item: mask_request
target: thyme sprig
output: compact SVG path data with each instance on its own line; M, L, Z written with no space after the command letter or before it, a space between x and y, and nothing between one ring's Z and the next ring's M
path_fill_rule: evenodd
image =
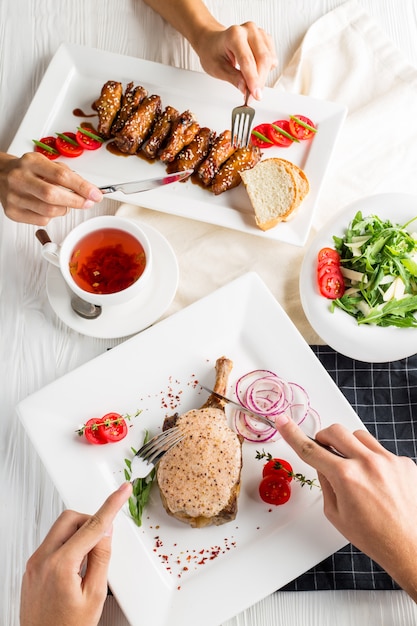
M284 470L289 474L287 475L300 483L301 487L307 486L311 489L315 487L321 488L316 479L308 479L301 473L290 471L286 468L277 459L274 464L273 468L277 470ZM255 458L259 460L265 459L269 462L275 458L271 453L268 453L263 448L261 452L257 450Z
M88 426L84 424L79 428L75 432L80 436L82 436L87 428L93 430L97 430L101 426L108 427L112 425L119 425L122 419L129 421L134 418L138 416L143 410L139 409L133 414L124 414L119 417L112 419L109 418L93 424Z
M151 488L155 478L156 472L154 468L146 478L135 478L132 483L133 490L128 502L129 512L136 525L140 527L142 524L142 516L149 499ZM132 477L132 459L125 458L124 460L125 466L124 473L126 481L131 481ZM149 439L149 433L146 429L143 444L147 443ZM131 450L134 457L137 452L132 446Z

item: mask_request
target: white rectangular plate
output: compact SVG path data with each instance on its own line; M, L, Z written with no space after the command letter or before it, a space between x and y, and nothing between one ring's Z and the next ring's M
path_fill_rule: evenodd
M234 361L228 393L233 395L233 383L243 374L258 368L269 369L305 387L323 425L338 421L353 430L362 427L360 420L258 275L249 273L70 373L21 402L17 409L21 420L67 507L84 512L94 512L111 491L123 481L124 458L131 458L131 446L138 448L146 428L152 433L158 432L165 416L199 407L208 397L198 384L214 385L214 361L223 354ZM181 624L185 626L216 626L278 589L346 544L346 540L328 523L323 513L321 491L294 484L291 499L286 505L275 507L262 502L257 494L263 463L255 458L256 449L263 447L274 455L288 460L296 471L314 479L315 472L301 461L282 440L266 445L244 443L242 481L238 514L235 520L222 526L194 529L165 514L157 487L153 487L141 528L136 527L127 512L121 512L115 520L109 585L132 626ZM132 420L126 439L113 445L93 446L78 437L74 431L89 418L113 411L132 413L141 408L143 413Z
M20 155L33 149L32 140L56 133L74 130L84 119L72 115L77 108L87 113L91 112L91 104L98 98L103 84L108 80L116 80L126 84L132 81L161 96L163 106L172 105L181 111L188 109L194 112L202 126L208 126L219 133L231 126L231 109L241 103L239 93L231 85L198 72L183 70L139 59L75 45L62 44L52 60L23 121L9 149L12 154ZM121 201L222 226L260 236L303 246L308 236L323 179L335 142L346 113L345 108L338 104L290 94L282 94L267 88L262 102L254 104L256 111L255 123L271 122L291 114L304 114L320 127L313 141L303 142L286 149L272 148L264 152L264 157L278 156L292 161L304 169L310 181L310 193L292 220L264 233L256 225L249 199L242 185L217 197L189 181L183 184L177 183L164 188L127 196L119 192L110 197ZM60 158L96 185L106 185L163 175L166 167L160 162L150 163L136 156L118 157L103 148L99 152L85 153L77 159Z

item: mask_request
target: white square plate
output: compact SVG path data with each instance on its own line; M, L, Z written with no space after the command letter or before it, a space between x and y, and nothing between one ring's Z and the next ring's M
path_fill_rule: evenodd
M33 149L32 140L56 133L74 130L84 119L74 116L73 111L79 108L86 113L91 112L91 104L98 98L103 84L108 80L119 80L124 86L131 81L161 96L163 106L172 105L181 111L188 109L194 112L202 126L208 126L219 133L231 126L231 108L240 104L238 91L229 84L202 73L183 70L143 60L76 45L63 44L52 60L22 123L9 149L12 154L20 155ZM262 102L255 103L256 115L254 123L271 122L291 114L304 114L320 127L313 141L296 143L287 149L272 148L264 152L265 157L279 156L292 161L304 169L310 181L310 193L292 220L264 233L256 225L249 199L242 185L217 197L189 181L150 191L126 196L120 192L110 197L118 200L178 215L301 246L307 240L324 175L339 131L346 113L345 108L336 103L312 99L304 96L279 93L273 89L266 89ZM160 162L151 163L136 157L118 157L104 149L97 152L85 153L77 159L60 158L90 181L100 186L163 175L166 167Z
M17 409L21 420L66 505L76 510L92 513L123 480L124 458L131 458L130 446L138 447L147 428L152 433L158 432L165 416L199 407L208 396L198 384L213 385L215 360L223 354L234 361L228 393L232 393L232 384L243 374L257 368L269 369L305 387L323 425L338 421L351 429L364 427L358 417L268 289L256 274L249 273L68 374L21 402ZM255 459L256 444L244 443L242 483L237 519L222 526L194 529L167 515L161 503L158 490L155 486L140 529L124 511L115 519L109 585L131 625L167 626L171 624L216 626L278 589L346 544L345 540L323 516L321 490L294 485L291 499L286 505L275 507L264 504L257 494L263 463ZM113 411L134 413L137 408L144 411L131 422L127 438L113 445L93 446L78 437L74 431L89 418ZM281 439L261 447L290 462L295 470L313 479L316 473L301 461Z

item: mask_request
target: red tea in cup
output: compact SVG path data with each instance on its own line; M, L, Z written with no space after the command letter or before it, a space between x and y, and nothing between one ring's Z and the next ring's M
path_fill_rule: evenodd
M128 232L115 228L103 228L91 232L81 238L72 252L69 264L70 273L75 283L82 289L88 292L98 294L111 294L124 290L136 282L145 270L147 260L143 246L135 237Z

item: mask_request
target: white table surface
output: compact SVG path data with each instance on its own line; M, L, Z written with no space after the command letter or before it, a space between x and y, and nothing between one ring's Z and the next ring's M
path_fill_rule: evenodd
M52 313L45 292L45 270L32 227L14 224L2 216L0 227L0 380L1 389L0 434L0 473L2 499L0 509L0 625L17 626L20 583L25 563L62 508L61 502L35 453L21 431L14 408L21 399L116 344L119 340L90 339L69 329ZM62 42L81 44L190 69L200 69L197 57L185 42L140 0L1 0L0 5L0 150L7 150L53 55ZM406 626L417 623L417 608L403 592L341 592L276 593L228 621L222 626L317 626L362 626L369 625ZM342 4L341 0L207 0L208 6L224 24L253 20L274 35L280 65L269 78L271 86L296 49L308 27L326 12ZM415 0L360 0L361 4L413 64L417 66L417 6ZM190 264L196 262L174 236L172 242L180 263L180 286L176 297L166 316L241 273L241 268L231 265L225 275L210 276L210 281L192 292L189 287ZM251 237L195 222L195 238L206 234L233 237L234 245L247 244ZM127 622L114 600L108 599L101 622L103 626L126 626ZM182 220L148 211L143 216L168 236ZM71 215L53 225L52 231L57 237L75 224L79 216ZM119 204L106 200L98 212L114 213ZM305 332L306 341L315 336ZM194 273L192 285L199 284ZM262 275L261 260L257 268Z

